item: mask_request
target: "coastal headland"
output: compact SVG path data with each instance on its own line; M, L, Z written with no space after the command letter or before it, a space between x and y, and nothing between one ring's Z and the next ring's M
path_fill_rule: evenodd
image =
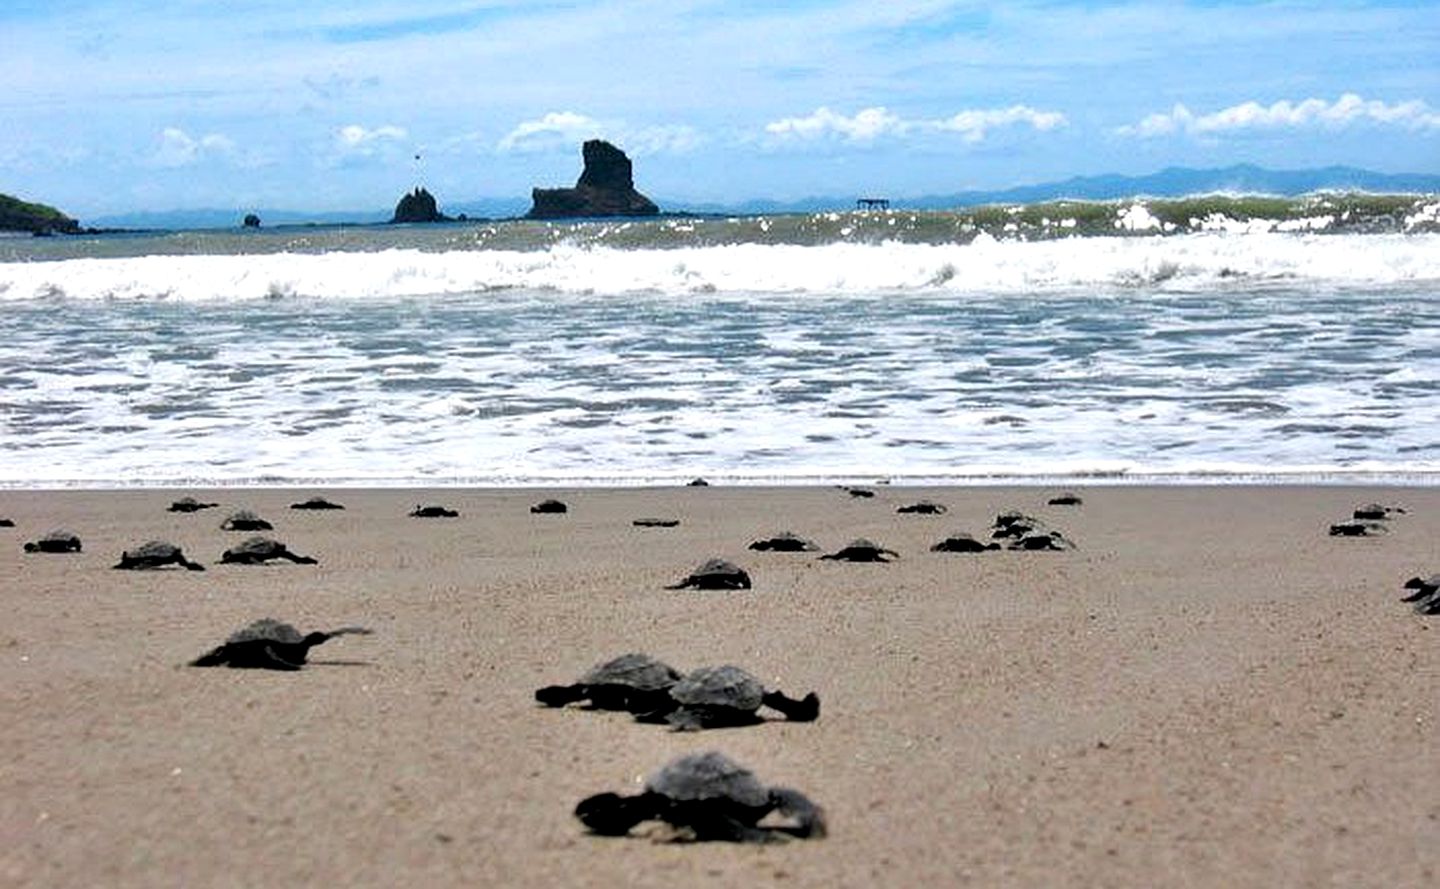
M1049 505L1058 488L873 486L867 498L833 487L711 487L603 489L145 489L0 492L0 547L5 765L0 782L0 882L5 885L222 886L282 873L293 884L671 886L1433 885L1440 873L1439 618L1419 616L1399 600L1406 577L1440 571L1440 489L1432 487L1258 486L1080 487L1081 505ZM772 782L801 788L828 812L829 838L759 847L671 842L658 829L620 840L588 834L570 812L583 795L628 788L674 755L719 749ZM618 714L537 707L532 692L624 651L646 651L683 668L736 662L779 688L818 691L825 705L818 721L680 734ZM308 629L360 624L376 630L318 648L299 673L181 667L249 621L270 615ZM1031 512L1076 543L1068 552L932 553L933 543L957 530L980 534L999 512ZM274 534L318 565L237 566L215 564L237 535L218 528L226 512L244 506L275 522ZM748 542L786 529L814 539L827 552L863 535L900 554L885 565L818 561L815 553L752 552ZM209 570L112 571L119 552L151 537L172 540ZM664 589L711 556L742 564L755 586L731 593ZM1329 537L1327 526L1369 501L1404 507L1377 537ZM81 553L23 553L21 544L60 526L84 539ZM221 504L190 515L165 510L182 493ZM444 504L460 514L450 519L408 518L416 503ZM314 493L346 506L342 511L289 510ZM896 512L920 499L949 507L942 516ZM569 504L565 514L530 513L546 497ZM633 525L641 516L679 520L675 527Z

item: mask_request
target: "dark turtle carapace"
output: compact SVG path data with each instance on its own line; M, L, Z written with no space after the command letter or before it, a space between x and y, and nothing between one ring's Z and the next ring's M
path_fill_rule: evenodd
M942 504L927 500L923 500L913 504L905 505L897 508L896 512L900 514L931 515L941 515L947 512L948 508Z
M884 547L866 538L857 538L836 552L820 556L821 560L834 560L854 562L888 562L892 558L898 558L898 553Z
M546 499L538 502L530 507L531 514L563 514L568 512L568 505L562 501L555 499Z
M867 488L857 487L844 487L843 489L848 493L850 497L858 499L870 499L875 497L875 492Z
M930 547L931 551L938 552L971 553L1000 550L1000 544L992 542L986 543L979 540L967 533L956 533L935 544Z
M453 518L459 516L459 512L441 505L418 505L408 514L410 517L427 518Z
M285 544L272 538L257 535L251 537L224 551L221 557L221 562L227 564L240 564L249 565L262 564L275 560L284 560L299 564L317 564L317 560L311 557L297 554L289 550Z
M758 539L750 543L748 549L760 551L792 552L818 551L819 547L812 541L789 531L785 531L768 538Z
M749 725L763 721L759 714L761 707L768 707L782 714L790 721L804 722L813 721L819 717L820 701L813 691L801 699L794 699L777 690L767 689L757 677L737 666L725 665L697 669L686 675L668 689L668 705L641 716L644 721L664 721L681 730L688 730Z
M316 511L333 510L342 510L346 508L342 505L331 501L321 496L315 496L299 502L291 504L289 508L293 510L312 510Z
M1045 523L1034 517L1018 511L1007 511L996 516L992 529L992 539L1018 539L1037 532L1044 532L1046 528Z
M668 528L677 527L680 523L679 519L652 517L643 517L632 520L632 525L636 527L657 528Z
M124 550L120 560L113 568L125 570L148 570L176 566L193 571L205 571L204 566L185 557L180 547L166 541L151 540L131 549Z
M11 528L15 527L15 523L12 519L0 517L0 528Z
M167 507L167 511L179 513L191 513L216 507L220 504L212 502L203 502L191 496L185 496L174 501Z
M267 617L254 622L233 634L221 645L191 662L191 666L204 667L221 666L294 671L304 667L310 649L335 637L348 634L371 634L372 630L360 627L345 627L328 631L302 634L291 625Z
M1011 541L1008 548L1012 550L1035 551L1061 551L1075 549L1074 544L1058 531L1030 533Z
M273 530L273 525L249 509L241 509L233 512L220 524L221 530L234 531L245 531L249 532L267 530Z
M538 702L554 708L585 701L597 709L647 713L665 708L669 702L668 689L682 677L674 668L646 654L636 652L625 654L594 666L572 684L546 686L536 690L535 697Z
M684 755L650 775L641 794L626 796L608 792L586 797L576 807L574 814L593 833L610 836L623 836L642 821L657 820L689 832L697 840L765 842L789 838L821 838L827 833L823 810L797 789L764 786L753 773L716 751ZM786 819L784 824L761 826L760 822L773 812Z
M751 588L751 579L746 571L733 563L723 559L715 558L706 561L680 582L666 587L673 590L691 588L699 590L739 590Z
M686 487L706 487L711 484L703 478L697 477L687 483Z
M1057 506L1077 506L1082 505L1083 500L1079 494L1066 491L1051 497L1047 502L1048 505Z
M1351 520L1333 524L1329 526L1329 536L1346 537L1362 537L1382 535L1390 530L1383 521Z
M82 551L81 539L74 532L63 529L54 529L35 541L25 543L23 547L26 553L73 553Z
M1370 503L1355 508L1352 513L1352 519L1359 521L1381 521L1406 512L1405 508L1384 505L1376 503Z

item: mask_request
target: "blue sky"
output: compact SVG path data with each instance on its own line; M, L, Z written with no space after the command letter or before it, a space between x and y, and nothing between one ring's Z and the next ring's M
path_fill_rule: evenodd
M246 0L2 0L0 21L0 190L55 204L76 215L205 207L343 210L386 207L420 179L445 202L528 195L530 187L573 184L584 138L608 137L636 160L637 186L663 205L864 193L901 197L1033 183L1080 175L1250 162L1283 169L1346 163L1387 172L1440 173L1440 2L1107 2L916 0L609 0L603 3L554 0Z

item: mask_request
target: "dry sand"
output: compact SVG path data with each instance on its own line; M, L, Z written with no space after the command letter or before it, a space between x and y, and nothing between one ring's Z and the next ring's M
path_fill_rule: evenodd
M1440 488L1092 487L1079 508L1046 507L1043 488L879 489L875 500L852 500L836 488L574 490L0 492L1 534L0 886L468 885L721 886L1436 886L1440 873L1440 618L1421 618L1396 599L1407 576L1440 571ZM673 755L721 749L769 780L802 788L829 811L829 839L764 846L664 842L654 828L626 840L586 835L570 810L587 793L625 789ZM735 661L792 694L816 689L825 705L819 722L678 734L616 714L536 707L531 693L613 655L638 648L685 667ZM302 673L194 669L178 666L256 617L277 616L308 629L366 623L378 632L332 640ZM218 530L225 508L184 516L164 511L183 492L255 509L277 523L276 535L320 565L217 566L219 551L244 536ZM1075 552L945 555L927 547L954 529L978 533L1008 507L1040 514L1079 543ZM746 551L749 540L787 528L832 548L863 534L901 552L897 563L865 565ZM169 538L212 567L206 573L110 571L121 549L153 537ZM750 569L756 588L742 594L664 590L709 556L728 557ZM1372 499L1409 508L1384 538L1331 539L1326 526ZM79 556L23 555L20 544L58 525L78 531L86 545ZM346 512L301 513L284 507L315 492L346 503ZM463 513L454 521L405 518L416 501L448 503ZM927 497L950 505L943 517L897 516L895 506ZM568 516L531 516L527 506L550 495L571 503ZM640 516L675 516L678 529L632 528Z

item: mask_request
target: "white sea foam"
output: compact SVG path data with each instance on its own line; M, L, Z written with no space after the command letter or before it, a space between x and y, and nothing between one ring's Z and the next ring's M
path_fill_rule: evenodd
M533 251L475 250L197 256L155 256L0 264L0 300L158 300L200 302L277 298L366 299L515 290L537 290L587 294L690 293L884 294L898 291L1005 292L1125 286L1140 282L1181 290L1226 285L1237 279L1285 280L1322 286L1377 286L1440 281L1440 234L1333 236L1255 231L1245 224L1243 237L1231 236L1240 225L1213 219L1202 224L1225 232L1159 237L1075 238L1036 242L1002 241L981 234L968 244L838 243L816 246L743 244L726 246L628 250L563 246ZM1128 227L1145 231L1153 220L1126 215ZM1324 217L1296 222L1298 228L1322 227Z

